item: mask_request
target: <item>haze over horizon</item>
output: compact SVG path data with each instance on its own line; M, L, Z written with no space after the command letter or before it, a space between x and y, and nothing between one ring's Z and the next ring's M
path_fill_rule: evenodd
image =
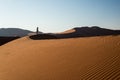
M104 28L115 29L120 29L120 0L0 0L0 28L8 28L12 27L26 29L30 30L35 31L36 27L39 27L40 31L45 32L58 32L75 27L82 26L99 26Z

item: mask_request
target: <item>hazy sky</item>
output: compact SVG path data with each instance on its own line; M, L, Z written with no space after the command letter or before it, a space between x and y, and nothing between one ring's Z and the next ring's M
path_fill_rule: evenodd
M38 28L39 26L40 31L47 32L52 32L63 31L74 27L83 26L94 26L94 25L106 28L115 29L120 29L120 0L0 0L0 28L15 27L31 30L35 30L37 26Z

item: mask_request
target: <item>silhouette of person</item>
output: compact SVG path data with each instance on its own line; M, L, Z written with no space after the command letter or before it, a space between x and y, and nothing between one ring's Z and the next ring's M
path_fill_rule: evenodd
M39 28L37 27L36 32L37 36L39 32Z

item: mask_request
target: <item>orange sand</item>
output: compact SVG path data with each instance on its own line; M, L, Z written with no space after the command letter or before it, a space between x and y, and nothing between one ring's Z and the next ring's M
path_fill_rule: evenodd
M27 37L22 38L11 42L5 45L1 46L0 47L0 80L119 80L120 78L120 36L106 36L102 37L97 37L81 38L77 38L54 40L32 40Z
M57 33L55 34L66 34L73 33L77 30L73 29L69 29L71 30L67 30L63 32Z

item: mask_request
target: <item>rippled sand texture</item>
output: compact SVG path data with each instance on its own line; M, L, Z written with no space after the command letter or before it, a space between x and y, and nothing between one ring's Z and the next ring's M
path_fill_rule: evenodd
M120 36L105 36L103 37L99 37L79 38L62 39L52 40L33 40L28 37L25 37L11 42L5 45L1 46L0 47L0 80L120 80Z

